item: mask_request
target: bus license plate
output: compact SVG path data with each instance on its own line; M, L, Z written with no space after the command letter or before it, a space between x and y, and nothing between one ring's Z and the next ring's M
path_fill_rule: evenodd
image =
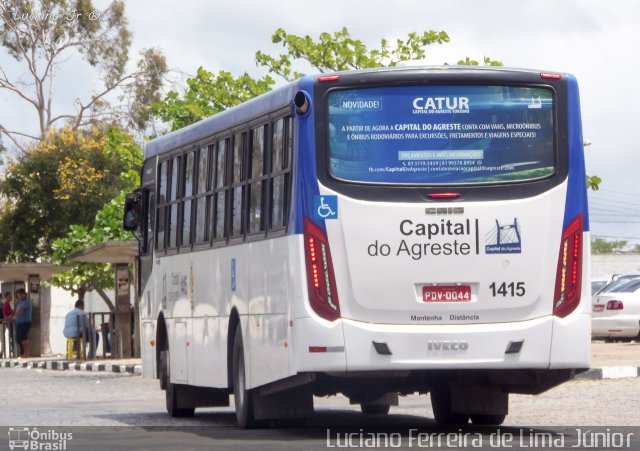
M423 286L423 302L471 302L471 287L468 285L444 286Z
M594 305L593 307L593 311L596 312L600 312L604 311L604 305L602 304L600 305Z

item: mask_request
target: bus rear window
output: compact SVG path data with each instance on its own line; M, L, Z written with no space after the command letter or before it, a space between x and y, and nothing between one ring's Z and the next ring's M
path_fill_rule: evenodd
M423 185L480 184L534 180L551 176L555 170L553 91L547 88L531 87L458 85L454 86L412 86L338 90L330 92L328 97L330 174L335 178L346 181L378 184Z

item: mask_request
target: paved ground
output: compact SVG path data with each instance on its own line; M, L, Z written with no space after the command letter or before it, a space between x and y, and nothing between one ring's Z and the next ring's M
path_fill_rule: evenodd
M0 369L2 388L0 398L0 449L5 449L8 427L36 428L40 432L73 433L73 438L65 449L262 449L324 449L338 446L349 433L358 440L359 434L397 434L405 447L417 448L417 441L410 442L412 434L431 434L460 433L480 434L486 445L496 430L469 426L463 429L442 429L434 425L428 396L412 396L401 398L399 407L393 407L390 416L364 416L342 396L316 400L316 412L304 427L289 427L244 431L237 428L232 408L198 409L194 418L173 420L165 413L164 394L159 388L158 382L127 374L21 369ZM640 394L637 378L599 381L573 381L539 396L512 396L509 416L501 430L503 434L519 435L521 431L545 434L568 434L576 444L576 429L596 431L597 427L634 426L623 430L624 434L633 433L636 440L632 449L640 449ZM526 445L514 449L534 448ZM431 449L446 449L430 445Z
M233 408L197 409L195 418L183 419L170 418L165 411L164 392L159 389L158 381L145 379L133 374L68 370L68 371L13 368L0 368L0 451L8 445L9 428L27 427L40 432L54 431L72 433L74 439L66 444L66 449L245 449L323 449L345 445L346 436L357 440L363 435L373 433L399 437L404 447L419 448L412 434L442 434L463 431L438 428L433 422L429 397L416 395L400 398L400 406L392 407L389 417L364 416L342 396L315 399L316 412L304 427L245 431L237 429ZM506 434L551 434L555 437L568 437L564 448L543 446L544 449L571 449L580 439L576 429L605 432L613 427L624 426L623 434L633 434L636 440L629 449L640 449L640 387L637 377L612 380L575 380L537 396L511 395L510 412L501 431ZM592 368L627 367L640 367L640 344L594 342L592 348ZM497 430L467 426L463 433L478 433L486 447ZM138 359L102 361L96 363L131 365L139 363ZM500 449L534 448L530 442ZM429 449L452 449L438 446L427 443ZM36 360L60 360L56 357Z
M194 419L171 419L165 413L164 392L159 389L158 381L145 379L138 376L122 374L18 369L0 369L3 389L0 393L0 426L12 426L28 424L66 425L157 426L198 425L234 426L233 408L199 409ZM626 379L594 381L572 381L538 396L512 395L506 424L511 426L572 425L595 425L640 426L640 390L637 379ZM400 406L391 408L393 413L420 417L420 423L430 422L432 415L428 396L414 396L400 398ZM314 420L320 425L329 421L327 411L358 412L358 406L350 406L347 399L341 396L329 398L316 398L316 406L321 415Z

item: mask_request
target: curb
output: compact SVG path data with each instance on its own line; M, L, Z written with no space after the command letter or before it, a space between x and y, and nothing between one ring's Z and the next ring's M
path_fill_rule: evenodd
M96 372L107 372L129 374L142 375L142 368L140 364L131 364L127 365L98 363L83 363L71 361L35 361L9 360L2 360L0 363L0 368L44 369L66 371L66 370Z
M611 366L613 367L593 368L583 373L576 375L576 379L596 380L609 379L616 379L625 378L640 377L640 367L626 366Z
M82 363L71 361L45 361L33 362L17 360L0 360L0 368L26 368L30 369L65 370L96 372L109 372L138 375L142 375L142 366L139 364L128 365L96 363ZM583 373L576 375L574 379L589 380L594 380L615 379L640 377L640 367L628 366L610 366L612 367L593 368Z

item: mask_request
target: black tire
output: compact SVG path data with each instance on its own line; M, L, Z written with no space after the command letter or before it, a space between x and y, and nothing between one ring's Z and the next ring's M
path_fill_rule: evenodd
M474 425L500 425L505 421L506 415L482 414L472 414L470 416L471 420Z
M161 390L166 390L167 383L168 377L168 368L167 363L168 355L168 351L162 350L160 353L159 365L160 367L160 373L159 377L160 385Z
M389 413L390 407L389 405L377 405L373 404L361 403L361 410L363 414L368 415L386 415Z
M452 413L451 396L451 392L449 386L444 384L433 388L430 392L430 395L435 422L439 425L446 425L457 426L466 425L469 420L469 415L466 414Z
M241 331L239 326L235 330L233 350L232 366L234 401L237 423L240 428L252 428L258 426L254 416L253 408L252 391L246 389L246 384L244 358L243 344Z
M190 417L194 415L195 409L194 407L186 408L178 408L178 393L176 388L176 384L170 383L170 366L169 349L161 352L162 372L161 377L161 387L163 379L166 387L165 395L166 401L166 407L168 414L172 417ZM164 353L164 360L162 357Z

